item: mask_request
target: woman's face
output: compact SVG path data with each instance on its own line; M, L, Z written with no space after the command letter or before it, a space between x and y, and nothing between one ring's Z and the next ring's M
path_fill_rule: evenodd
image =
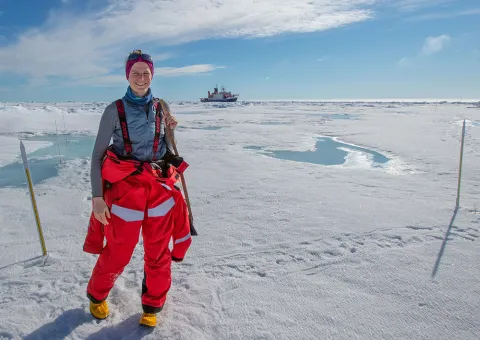
M135 94L140 97L145 95L147 93L151 83L152 77L151 71L148 66L145 62L138 62L133 65L130 71L128 79L129 84Z

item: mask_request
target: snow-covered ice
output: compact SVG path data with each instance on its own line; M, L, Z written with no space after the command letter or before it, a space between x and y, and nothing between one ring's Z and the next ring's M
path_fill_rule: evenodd
M173 285L156 329L149 331L139 327L141 282L143 273L143 252L141 242L108 298L112 316L101 322L90 317L85 289L97 257L81 252L91 207L89 171L90 157L78 156L56 165L59 175L47 178L34 186L49 257L44 261L26 187L0 187L0 339L368 339L480 339L480 201L480 111L478 103L415 101L317 102L313 101L244 102L222 105L187 102L170 104L180 123L176 134L178 149L190 165L185 175L198 233L183 264L173 264ZM29 154L53 144L26 137L59 134L95 136L105 103L1 103L0 108L0 168L19 161L19 139L27 138L26 147ZM316 142L323 138L339 142L346 161L334 166L274 158L277 151L300 152L315 151ZM455 207L462 120L467 121L460 206L435 277L431 276ZM389 158L387 163L376 163L373 153Z

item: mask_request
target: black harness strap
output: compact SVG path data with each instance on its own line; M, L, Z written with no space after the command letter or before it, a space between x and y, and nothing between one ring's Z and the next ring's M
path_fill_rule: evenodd
M118 99L116 102L117 109L121 128L123 137L125 150L128 157L131 157L132 153L132 144L130 139L129 134L124 105L122 100ZM153 146L153 156L152 161L156 161L156 156L160 140L161 121L162 111L159 104L157 99L154 100L155 116L155 132Z
M132 151L132 144L130 139L129 136L128 128L126 118L125 110L122 99L118 99L116 102L117 109L121 127L123 138L125 150L127 154L128 157L131 157Z

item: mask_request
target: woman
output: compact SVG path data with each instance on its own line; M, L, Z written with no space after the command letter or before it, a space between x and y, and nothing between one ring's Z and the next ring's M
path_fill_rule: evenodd
M171 261L182 261L191 243L190 228L187 208L181 192L174 186L180 170L173 166L165 168L163 158L171 156L163 127L174 129L179 122L169 113L168 106L165 111L152 96L150 86L154 71L153 59L148 55L138 50L131 53L126 61L125 70L129 86L124 97L108 106L102 116L92 156L91 174L93 209L83 251L100 255L94 268L87 289L91 314L98 319L105 319L109 314L106 299L116 280L130 260L139 238L141 229L145 254L144 259L144 275L142 287L142 302L143 314L140 320L140 325L152 327L156 326L156 314L162 309L171 285ZM173 237L173 250L169 250L169 241ZM114 144L109 146L111 138Z

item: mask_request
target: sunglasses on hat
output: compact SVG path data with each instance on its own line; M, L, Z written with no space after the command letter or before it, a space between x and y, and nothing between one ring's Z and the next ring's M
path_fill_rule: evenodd
M134 60L141 58L146 61L154 63L152 58L149 54L145 54L140 51L142 50L138 50L133 52L128 56L128 59L129 61Z

